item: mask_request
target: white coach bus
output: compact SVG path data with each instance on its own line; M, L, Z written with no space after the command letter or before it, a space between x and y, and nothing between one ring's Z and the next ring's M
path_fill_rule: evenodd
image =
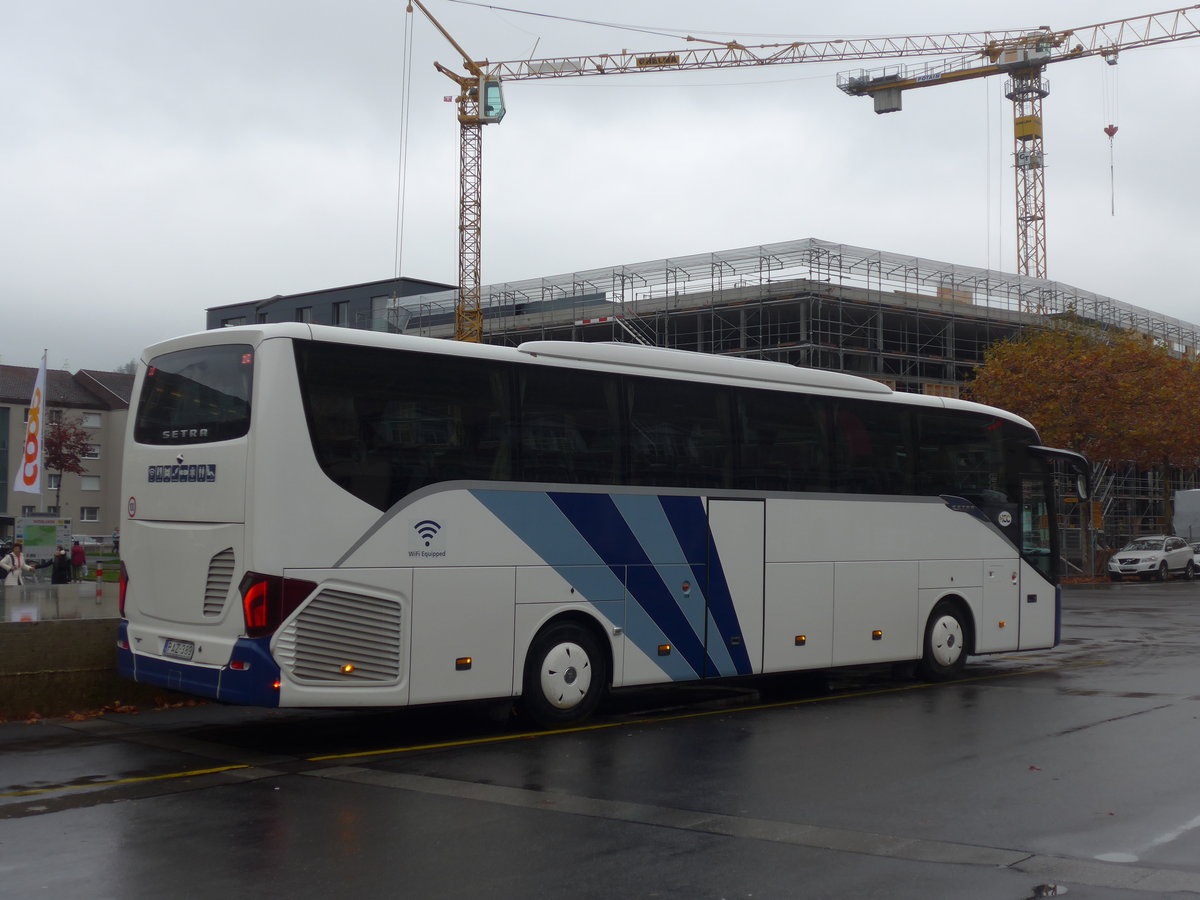
M931 678L955 677L969 655L1052 647L1058 642L1060 614L1052 478L1055 457L1084 473L1082 456L1042 446L1031 424L1008 412L963 401L900 393L872 380L781 364L630 345L536 341L512 349L298 324L230 328L182 337L148 348L137 375L124 460L119 670L133 680L229 702L270 706L398 706L514 696L531 719L545 726L582 719L612 687L910 660Z

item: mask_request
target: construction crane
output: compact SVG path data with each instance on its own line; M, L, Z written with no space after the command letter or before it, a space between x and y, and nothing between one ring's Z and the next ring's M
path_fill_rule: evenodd
M473 59L419 0L410 0L409 14L415 5L461 56L464 75L436 62L435 67L458 85L457 106L460 129L459 248L459 293L455 311L455 339L478 342L482 340L481 275L482 221L481 205L482 163L482 125L501 122L505 113L501 82L554 78L780 65L919 56L951 56L977 53L981 47L1023 40L1026 34L1019 31L985 32L845 39L753 45L705 40L689 37L685 40L712 45L698 49L616 53L496 62Z
M1045 27L1016 36L996 37L981 44L970 56L935 63L893 66L875 70L839 73L837 86L851 96L872 96L876 114L899 111L903 91L1006 74L1005 95L1014 106L1014 162L1016 186L1017 258L1018 274L1047 278L1042 101L1050 90L1042 71L1050 63L1101 55L1109 65L1116 64L1120 52L1200 36L1200 5L1193 6L1060 31Z
M467 75L461 75L435 62L437 70L459 84L457 103L460 128L459 253L459 297L455 306L455 340L482 342L483 321L480 299L481 222L482 125L501 122L505 112L499 79L488 77L481 64L473 60L419 0L411 0L406 12L411 14L414 4L461 56Z

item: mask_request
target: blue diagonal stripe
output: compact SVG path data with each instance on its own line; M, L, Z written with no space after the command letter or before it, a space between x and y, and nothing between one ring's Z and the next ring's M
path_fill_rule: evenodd
M717 672L724 675L753 673L744 638L735 646L730 643L733 636L742 637L741 628L718 550L712 540L702 501L696 497L664 496L659 498L664 512L681 545L691 549L689 556L696 558L697 548L704 548L700 558L707 561L707 579L699 582L706 585L706 595L709 615L716 628L716 634L709 634L708 646L709 656L718 663Z
M636 609L627 606L625 628L631 642L648 654L664 638L676 648L676 654L654 660L675 681L710 674L738 674L752 672L745 646L730 646L730 637L741 634L738 620L720 559L712 545L703 502L697 497L526 491L475 491L471 492L539 556L587 599L596 601L627 596L635 601ZM663 576L672 566L690 570L694 596L689 605L702 612L691 622Z
M695 676L702 676L705 671L705 653L702 639L698 637L654 566L654 562L641 545L609 495L576 493L551 493L550 497L566 516L575 528L610 567L617 568L627 566L627 585L630 597L641 606L692 668Z
M476 490L471 493L534 552L578 591L582 598L592 602L626 597L626 565L610 565L597 551L545 492ZM676 640L657 619L639 605L627 603L623 626L630 642L652 657L656 665L672 680L690 680L699 674L682 653L663 657L653 657L653 648L666 641L677 645ZM620 558L629 554L619 552L616 544L604 544L605 550Z

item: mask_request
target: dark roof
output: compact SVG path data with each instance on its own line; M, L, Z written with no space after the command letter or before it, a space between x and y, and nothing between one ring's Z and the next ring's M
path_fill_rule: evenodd
M109 372L93 370L81 370L74 375L76 380L87 387L98 396L108 399L113 409L129 408L134 378L132 374Z
M244 301L211 307L205 311L210 312L252 306L256 309L262 309L282 300L291 300L311 296L333 294L383 286L397 286L404 284L423 287L429 290L410 292L403 296L412 296L431 291L453 290L457 285L402 276L398 278L388 278L332 288L317 289L288 295L277 295L252 301Z
M82 370L74 375L65 370L47 369L46 401L48 405L79 409L110 410L128 408L134 376L88 370ZM30 402L38 371L37 367L25 367L0 365L0 404L27 406Z

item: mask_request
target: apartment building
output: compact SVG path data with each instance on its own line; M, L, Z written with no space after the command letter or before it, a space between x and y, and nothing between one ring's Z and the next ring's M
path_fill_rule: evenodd
M38 368L0 365L0 499L0 537L11 537L16 516L40 514L72 519L72 533L107 537L120 526L122 502L120 486L123 442L133 381L133 375L91 370L47 370L46 392L48 422L73 421L81 425L91 437L82 475L44 471L40 496L12 490L20 460L30 402Z

